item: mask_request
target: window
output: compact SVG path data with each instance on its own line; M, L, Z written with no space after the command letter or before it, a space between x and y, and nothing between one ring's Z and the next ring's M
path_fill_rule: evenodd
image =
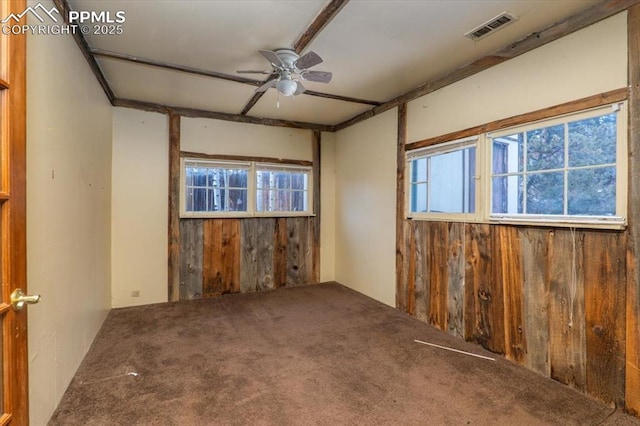
M250 171L250 165L246 163L224 163L193 161L184 161L185 187L186 191L184 208L185 212L229 212L236 211L243 212L247 211L248 176Z
M467 219L474 216L476 209L477 190L476 185L476 138L458 141L415 151L408 155L409 185L410 192L409 201L409 211L411 217L431 217L435 218L444 214L450 217L457 216L461 219Z
M412 218L454 221L459 220L492 223L550 224L556 226L597 227L619 229L626 226L627 141L626 101L476 136L407 152L407 216Z
M185 217L248 216L285 215L311 215L311 167L282 164L274 164L251 161L230 161L182 158L182 167L181 215Z
M256 210L260 212L303 212L308 210L309 200L308 194L309 190L308 184L310 173L310 169L259 165L256 166L257 190L257 199Z
M624 222L626 167L626 140L623 125L624 115L619 113L622 105L615 105L516 128L489 135L488 140L491 146L491 217L501 219L584 222Z

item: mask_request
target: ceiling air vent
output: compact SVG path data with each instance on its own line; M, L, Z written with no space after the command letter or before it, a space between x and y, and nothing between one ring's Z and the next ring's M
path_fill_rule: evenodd
M465 32L465 37L471 38L473 40L479 40L485 37L499 29L503 28L508 25L516 21L517 19L512 13L504 12L499 15L493 18L479 26L466 33Z

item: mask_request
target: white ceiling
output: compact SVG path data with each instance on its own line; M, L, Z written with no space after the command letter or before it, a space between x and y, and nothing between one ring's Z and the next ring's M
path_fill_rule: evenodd
M350 0L324 28L302 53L313 50L325 60L313 70L333 71L333 80L328 84L304 82L308 90L380 102L388 101L419 86L500 49L528 35L593 6L599 0ZM266 60L258 53L259 49L290 48L329 1L318 0L68 0L72 10L125 11L122 35L85 35L90 47L162 62L233 75L240 69L271 69ZM98 63L117 98L238 115L254 94L255 86L96 56ZM335 125L372 108L368 105L304 95L293 98L281 98L278 109L275 90L270 89L249 112L250 116ZM479 41L473 41L463 36L466 32L504 11L514 14L518 21ZM264 75L242 75L262 80Z

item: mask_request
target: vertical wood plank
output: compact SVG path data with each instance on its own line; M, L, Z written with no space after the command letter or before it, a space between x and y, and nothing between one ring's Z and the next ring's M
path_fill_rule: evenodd
M447 309L447 327L449 334L462 338L464 338L464 275L465 271L464 248L464 224L452 222L448 224L449 228L449 238L448 245L449 249L447 262L448 270Z
M525 228L521 234L522 257L524 278L523 287L523 295L524 332L526 340L526 352L524 356L524 366L546 377L550 377L549 342L549 299L547 238L548 230L532 228Z
M274 281L274 288L284 287L287 283L287 218L277 218L276 221L274 231L274 239L275 243L273 259Z
M626 378L625 401L625 408L630 412L640 417L640 279L638 275L640 271L640 122L640 5L635 5L628 9L628 43L629 109L628 114L629 120L628 145L629 149L628 162L628 204L627 217L628 221L627 274L626 316L626 363L625 374Z
M180 300L188 300L197 299L202 297L203 289L203 235L204 232L202 219L181 219L180 225Z
M397 153L396 162L397 166L396 179L396 307L402 311L407 311L407 303L405 273L404 266L405 262L406 238L405 207L405 147L407 136L407 103L399 103L398 108L397 131Z
M296 286L309 283L305 281L308 277L307 272L308 236L308 218L298 217L287 218L287 235L288 237L286 255L287 261L286 286Z
M416 284L417 279L416 274L416 263L419 259L420 254L417 253L416 240L419 237L420 229L418 221L409 221L406 226L408 231L407 248L404 253L404 270L406 277L405 285L406 289L406 312L411 315L415 315L416 295Z
M204 221L203 279L203 297L211 297L223 294L240 292L240 240L239 235L240 219L209 219Z
M178 301L180 297L180 234L179 211L180 183L180 116L171 112L169 115L169 152L168 213L169 218L168 223L168 301Z
M314 130L312 134L312 150L313 172L313 211L316 217L309 218L312 231L312 238L309 238L311 255L310 272L311 277L308 281L309 283L313 282L315 283L320 282L320 268L321 260L320 256L321 238L321 131Z
M430 313L429 307L430 303L430 279L427 254L429 249L427 245L429 240L429 223L424 221L412 221L413 234L411 238L415 248L412 254L415 260L414 271L414 281L413 285L414 293L414 315L422 321L428 322Z
M222 256L223 286L224 286L223 293L240 293L240 266L241 262L240 257L240 219L227 219L223 220L221 252Z
M209 219L204 220L203 237L203 297L212 297L222 294L223 290L223 274L221 268L222 256L221 252L222 230L222 226L223 220L219 219Z
M600 232L590 232L585 235L584 263L585 275L585 305L587 348L587 390L590 394L607 402L612 402L618 405L624 405L625 377L625 348L626 276L625 272L626 238L625 234Z
M261 291L274 289L275 282L274 279L274 247L275 243L274 234L276 226L276 219L272 218L261 218L257 220L256 242L257 244L257 290Z
M582 391L586 391L586 341L584 308L585 304L584 281L585 272L583 268L584 234L569 230L556 230L548 232L547 239L548 256L549 308L549 342L550 376L554 379Z
M523 316L522 283L523 279L519 232L518 228L513 226L496 226L492 246L496 256L492 270L493 274L492 282L495 283L494 294L499 287L503 289L503 314L502 319L504 326L504 351L507 358L519 364L524 364L524 354L526 350L526 342L523 331L524 320ZM494 320L494 324L501 320L497 311Z
M429 233L429 276L430 292L429 315L429 323L442 330L447 330L447 299L448 277L447 258L448 260L448 227L446 222L428 222L430 230Z
M491 350L493 346L489 344L493 336L493 325L490 307L492 295L488 286L491 280L491 240L490 236L491 230L490 225L484 224L468 224L465 242L465 257L466 261L465 280L465 339L480 344L484 347Z
M241 229L240 236L240 292L244 293L256 291L259 287L258 268L258 229L260 219L252 218L248 219L241 219L240 224Z

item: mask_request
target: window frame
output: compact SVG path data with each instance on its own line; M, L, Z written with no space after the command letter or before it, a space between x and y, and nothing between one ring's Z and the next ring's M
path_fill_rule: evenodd
M480 170L478 166L483 163L483 150L480 143L481 135L466 137L413 150L406 152L405 161L405 195L405 217L412 219L440 221L471 222L482 221L484 215L482 208L484 203L480 202L483 192L483 187L479 178L479 174ZM476 162L475 169L475 175L471 178L476 180L474 199L475 198L474 213L446 213L424 212L411 212L412 196L412 162L418 159L427 158L449 153L465 149L470 147L475 147Z
M465 137L456 139L452 132L452 140L430 144L429 146L406 150L405 155L404 189L405 193L404 214L405 219L436 221L523 225L534 226L606 229L611 230L622 230L627 228L628 189L628 100L623 99L591 107L546 117L542 119L533 119L520 124L504 127L500 126L505 120L473 128L479 132L471 136L467 130L457 134L466 133ZM614 216L576 215L546 215L524 214L492 213L493 191L492 185L493 173L493 138L582 120L607 114L609 112L616 112L616 212ZM451 151L466 144L472 145L468 141L475 141L476 151L476 200L475 213L411 213L412 198L411 183L411 161L425 154L432 155ZM573 169L565 164L564 169ZM442 140L441 136L433 140Z
M628 166L628 149L627 142L628 124L627 101L620 101L553 117L506 128L487 133L485 142L487 154L484 166L487 177L485 183L487 190L487 198L486 202L489 223L531 225L538 226L543 225L565 227L596 228L609 229L626 229L627 204ZM566 125L573 122L605 115L611 112L616 112L616 160L615 164L616 174L616 212L614 216L580 215L527 214L509 213L491 213L493 198L492 178L493 140L500 137L558 125ZM564 164L563 171L572 169L568 164ZM565 181L565 195L567 190ZM565 156L570 155L566 151ZM565 144L569 143L568 139Z
M291 163L253 160L239 160L217 159L213 156L206 158L193 156L183 156L180 160L180 218L237 218L260 217L280 217L315 216L313 209L313 167ZM247 211L187 211L186 206L187 191L186 178L186 167L192 164L202 164L204 168L209 165L221 168L239 168L247 170ZM304 211L257 211L257 171L262 168L277 170L284 170L289 169L304 172L307 176L307 203L308 209Z

